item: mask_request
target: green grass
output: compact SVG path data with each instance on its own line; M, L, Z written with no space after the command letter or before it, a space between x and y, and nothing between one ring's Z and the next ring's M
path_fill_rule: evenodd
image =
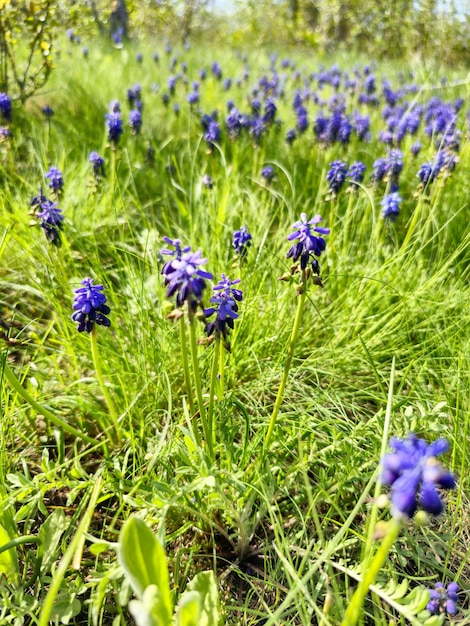
M47 548L38 577L27 586L38 552L34 543L17 547L22 581L0 580L0 623L37 624L50 585L60 583L59 595L68 605L76 598L77 613L68 624L131 624L127 609L130 592L112 550L89 551L94 541L116 542L123 522L133 513L139 514L165 538L174 595L178 598L197 571L214 568L218 582L224 624L339 624L357 583L358 567L367 545L368 515L388 516L374 506L375 477L384 440L414 431L430 441L442 435L452 443L446 461L458 478L458 488L446 496L446 512L426 527L407 526L392 550L378 584L408 580L411 587L456 579L463 590L459 623L469 623L465 592L469 589L467 448L470 441L470 316L469 147L463 113L458 123L463 133L459 164L451 177L438 179L425 193L416 194L418 165L435 154L431 141L423 138L423 153L414 161L408 152L411 138L404 141L405 165L400 181L401 215L395 223L385 223L380 214L384 187L366 184L327 202L325 174L332 159L364 160L370 172L373 161L388 152L377 140L381 110L372 110L372 142L322 148L314 141L311 128L289 148L284 141L285 130L295 123L291 103L296 84L290 76L278 115L284 122L255 147L249 136L232 143L226 138L209 155L197 114L188 108L182 83L177 85L178 117L161 103L171 61L160 48L160 66L152 62L152 46L142 44L143 65L135 63L136 48L117 50L92 42L88 60L65 44L49 84L25 108L14 109L11 140L0 144L0 315L7 362L27 391L69 425L107 445L107 452L69 435L31 408L3 378L0 430L0 522L11 537L40 534ZM214 404L217 424L215 461L211 463L206 446L198 447L190 431L199 420L189 413L177 323L165 318L171 309L160 274L164 234L202 250L214 275L240 276L244 297L224 367L225 395ZM297 303L295 283L277 280L290 269L287 235L300 213L321 214L331 231L321 263L324 288L309 288L301 328L269 452L263 460L263 443L283 371ZM270 68L268 54L254 50L249 55L249 84L223 92L208 70L217 57L226 76L241 77L244 64L230 51L196 46L189 52L177 51L187 62L189 84L205 66L209 76L201 86L201 112L217 109L222 123L229 97L245 112L248 89ZM119 443L94 366L89 335L79 335L70 319L73 291L87 275L104 284L111 311L112 328L97 327L102 374L119 419ZM66 216L61 248L50 246L28 208L51 164L64 171L65 189L59 204ZM107 148L104 115L111 100L120 100L127 124L126 89L141 82L144 103L142 136L133 138L127 128L116 152ZM58 564L72 542L91 495L98 471L102 482L79 569L67 568L58 582ZM451 86L463 76L447 71L448 87L439 84L440 74L428 68L415 77L423 103L434 94L447 101L468 96L469 85ZM398 594L377 590L365 604L363 624L404 623L384 599ZM232 231L246 223L254 242L242 267L232 259ZM208 404L213 345L198 346L204 404ZM97 190L92 186L88 156L92 149L106 156L106 176ZM317 70L320 64L298 52L296 62L303 75ZM277 173L271 185L262 184L259 171L269 162ZM399 66L379 68L396 86ZM48 125L40 110L47 103L56 111ZM204 172L216 183L211 191L200 184ZM352 68L357 59L337 58L343 70ZM153 164L145 159L147 142L156 151ZM310 120L318 109L308 104Z

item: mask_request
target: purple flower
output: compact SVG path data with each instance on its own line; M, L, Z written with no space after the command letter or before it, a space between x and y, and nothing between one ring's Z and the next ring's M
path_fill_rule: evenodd
M212 179L210 175L206 174L204 174L202 178L202 184L209 189L212 189L214 184Z
M324 235L330 234L330 229L316 226L322 219L320 215L316 215L309 222L305 213L302 213L300 220L294 223L293 227L296 231L286 236L289 241L297 240L289 250L286 256L296 262L300 259L301 270L305 270L309 262L312 261L312 268L315 274L319 274L319 267L318 262L313 256L319 257L326 247L326 243L323 237L316 236L314 232Z
M272 181L274 177L274 169L271 165L267 165L261 169L261 177L268 183Z
M218 62L216 61L214 61L211 66L211 69L213 74L217 80L221 80L222 78L222 71L220 66Z
M211 118L208 122L204 136L205 141L212 147L212 144L220 142L220 128L219 123L215 120Z
M54 166L50 168L45 177L49 180L49 188L54 192L58 194L62 191L64 185L63 176L62 172L56 167Z
M193 252L189 246L182 248L179 240L172 240L165 236L163 240L176 249L172 250L166 248L161 250L162 255L168 255L176 257L165 264L162 269L162 273L164 276L164 283L167 288L166 297L171 297L176 294L176 304L179 308L186 300L192 307L202 299L202 293L206 285L205 280L213 278L212 274L201 269L200 266L207 263L207 259L201 257L201 251Z
M405 439L391 438L390 445L394 452L385 454L381 461L381 482L385 485L391 486L391 510L393 516L412 518L418 508L434 515L440 514L443 509L443 503L436 487L444 489L450 489L455 487L455 480L452 474L441 466L435 457L447 451L449 445L446 439L441 438L428 445L425 440L412 433Z
M193 91L187 95L187 102L191 105L197 104L199 102L200 96L199 92L197 91Z
M430 600L426 607L429 612L434 615L443 614L452 615L456 613L457 609L459 585L454 582L449 583L447 588L441 583L439 582L435 584L434 589L430 589Z
M285 139L286 143L290 145L293 143L297 136L296 131L295 129L290 129L286 132Z
M52 108L48 105L47 105L42 108L42 112L45 118L48 120L54 115L54 112Z
M104 288L103 285L94 285L94 279L90 278L85 278L82 282L83 287L76 289L73 304L73 309L72 320L78 323L78 332L85 331L89 333L94 329L94 323L108 327L111 325L110 321L106 316L110 313L111 309L106 303L106 297L102 292Z
M57 246L60 246L60 230L62 229L64 217L63 218L62 212L58 207L57 203L52 201L43 195L42 187L39 189L39 195L32 198L30 205L39 209L37 216L40 221L40 225L44 232L49 242Z
M142 124L142 115L141 110L136 108L131 110L129 114L129 124L132 130L133 135L138 135L140 132Z
M120 138L123 131L122 119L119 112L112 112L105 115L107 125L108 129L108 141L115 145L118 143Z
M415 157L418 155L422 148L422 145L420 141L415 141L410 147L410 151Z
M383 199L380 204L383 208L382 213L383 218L393 221L398 217L399 213L399 206L402 200L402 199L397 191L390 193L385 195Z
M205 332L208 337L213 336L217 338L221 336L227 341L229 330L234 328L234 319L238 318L238 304L243 298L242 291L232 286L239 283L240 279L232 281L223 273L218 284L213 287L213 295L209 302L214 305L204 310L204 315L206 318L216 314L215 320L207 323L205 326ZM226 342L226 348L231 349Z
M11 120L12 105L10 97L5 93L0 93L0 112L3 118L7 122Z
M374 182L378 182L382 181L385 176L387 172L387 160L384 158L380 158L375 160L372 167L373 169L372 175L372 179Z
M234 106L232 106L226 119L226 125L227 131L231 139L235 139L240 133L242 129L243 125L243 117L239 110Z
M100 176L104 176L104 159L96 152L94 151L90 153L89 159L89 163L92 165L94 177L99 178Z
M248 247L251 246L252 240L252 235L248 231L247 226L241 226L240 230L235 231L233 234L233 240L232 244L234 248L237 255L242 258L246 256Z
M326 179L328 181L330 190L335 194L337 194L345 181L348 170L348 167L346 163L340 160L330 162L330 168L327 174Z
M348 177L351 183L363 183L366 167L363 163L358 161L353 163L349 168L347 173L347 177Z

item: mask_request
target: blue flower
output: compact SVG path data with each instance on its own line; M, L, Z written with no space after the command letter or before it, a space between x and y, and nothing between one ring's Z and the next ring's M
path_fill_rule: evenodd
M206 131L204 135L205 140L211 148L214 143L218 143L220 140L220 128L219 123L215 120L211 118L209 122L208 120Z
M243 298L242 291L232 286L239 283L240 279L232 281L223 273L218 284L213 287L213 295L210 300L211 304L215 305L204 310L204 315L206 318L216 314L215 320L207 323L205 326L205 331L208 337L214 336L218 339L221 335L226 342L228 337L229 330L234 328L234 319L238 318L238 304ZM229 343L224 344L230 350Z
M40 221L40 225L43 229L49 242L57 246L60 246L60 230L62 229L64 217L56 202L49 200L43 196L39 206L41 210L37 214L37 216Z
M48 105L47 105L42 108L42 112L45 118L48 120L54 115L54 112L52 108Z
M210 175L206 174L204 174L202 178L202 184L209 189L212 189L214 184L212 179Z
M447 588L441 583L439 582L435 584L434 589L430 589L430 600L425 608L433 615L443 614L453 615L457 612L457 608L459 585L454 582L449 583Z
M207 263L207 259L201 257L201 251L193 252L189 246L182 248L180 240L172 240L168 237L164 237L165 241L174 248L174 250L163 248L160 253L176 257L165 264L162 269L162 273L164 276L164 283L167 288L167 297L171 297L176 294L176 304L179 308L186 300L193 308L202 298L202 293L206 286L205 280L214 278L212 274L201 269L200 266Z
M94 279L90 278L86 278L82 282L83 287L76 289L73 304L73 309L72 320L78 323L78 332L85 331L89 333L93 330L95 323L104 326L109 327L111 323L107 316L111 311L110 307L106 304L106 297L102 292L104 288L103 285L94 285Z
M64 185L63 176L62 172L56 167L54 166L49 169L50 170L46 173L46 177L49 181L49 188L56 193L60 193L62 190Z
M351 183L363 183L366 167L363 163L358 161L353 163L349 168L347 173L347 177L348 177Z
M247 226L242 226L241 228L233 233L233 240L232 244L234 248L236 253L242 258L246 256L248 247L251 246L252 240L252 235L248 231Z
M309 222L305 213L302 213L300 220L294 223L293 227L296 231L286 236L289 241L297 240L289 250L286 256L296 262L300 259L300 265L302 270L306 269L310 260L312 263L312 268L315 274L319 274L319 267L318 262L313 256L319 257L326 247L326 243L323 237L316 236L314 232L324 235L330 234L330 229L316 226L322 219L320 215L316 215Z
M94 177L98 178L104 175L104 165L105 161L96 151L91 151L89 158L89 163L92 165Z
M261 177L267 182L269 182L273 180L274 176L274 169L272 166L268 165L264 167L263 167L261 171Z
M330 168L326 176L326 180L328 181L330 190L336 195L345 181L348 170L348 167L346 163L340 160L330 162Z
M387 219L394 220L398 217L399 213L399 206L402 200L402 199L398 192L396 191L385 195L383 199L380 204L383 207L382 212L382 217Z
M117 145L123 131L122 119L119 110L113 110L113 112L105 115L108 131L108 141L113 144Z
M436 516L443 511L443 503L436 487L444 489L451 489L455 487L455 480L452 474L441 466L435 457L447 451L449 445L446 439L441 438L428 445L425 440L412 433L405 439L392 438L389 445L395 452L385 454L381 461L381 483L392 487L390 496L392 516L411 518L417 510L421 509Z
M131 110L129 114L129 124L131 128L134 135L138 135L140 132L142 124L142 114L140 109L136 108Z

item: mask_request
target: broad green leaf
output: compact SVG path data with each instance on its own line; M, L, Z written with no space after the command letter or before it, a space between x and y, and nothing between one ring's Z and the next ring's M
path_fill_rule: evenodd
M198 626L217 626L219 622L218 599L218 593L216 581L213 571L199 572L188 585L187 590L199 592L202 610Z
M201 595L196 591L186 591L181 596L176 609L176 626L199 626L201 623Z
M164 621L165 618L161 616L160 610L161 600L161 595L156 585L150 585L145 591L141 600L133 600L129 602L129 609L136 622L137 626L170 626L171 621Z
M5 574L8 582L16 582L18 578L18 561L16 548L14 547L0 553L0 577ZM0 524L0 548L8 543L13 539L9 535L4 527Z
M42 525L37 536L43 541L38 548L38 556L42 557L41 570L41 574L48 574L53 564L59 557L57 550L61 537L67 526L67 522L63 509L55 509L49 516Z
M144 592L151 585L156 585L158 589L161 624L170 624L172 615L172 605L166 556L164 549L150 528L140 519L136 517L130 517L123 526L120 536L118 547L118 559L135 593L139 599L143 599Z
M55 624L58 621L63 624L68 625L72 619L80 613L81 609L81 603L76 597L67 595L59 595L55 602L51 615L51 619L53 619Z

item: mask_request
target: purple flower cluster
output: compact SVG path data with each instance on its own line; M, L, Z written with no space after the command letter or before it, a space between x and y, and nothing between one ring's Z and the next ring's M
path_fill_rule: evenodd
M54 245L59 246L61 242L60 239L60 231L62 230L64 218L61 209L58 208L57 202L54 202L47 198L43 193L42 188L40 188L38 196L34 196L29 204L37 210L37 217L40 221L40 227L44 230L47 240Z
M59 194L63 189L64 184L63 175L61 171L57 167L53 166L48 170L45 176L48 180L49 187L54 193Z
M213 294L209 302L214 306L204 309L204 316L207 318L215 314L216 316L214 320L206 323L205 328L205 332L208 337L214 336L216 339L222 336L225 341L228 339L229 330L234 328L234 319L238 318L238 304L243 298L242 291L232 286L239 283L240 279L232 281L223 273L218 284L213 287Z
M430 599L426 607L431 614L437 615L441 614L454 615L457 611L458 596L459 586L456 582L450 582L446 588L442 583L439 582L435 584L434 588L430 590Z
M287 236L288 241L295 241L287 253L287 258L292 258L295 263L300 259L300 268L305 271L310 261L313 273L319 275L319 266L318 261L313 257L319 257L326 247L326 243L323 237L313 234L328 235L331 229L315 226L322 221L321 215L317 215L308 221L306 214L302 213L299 221L295 222L293 226L294 232Z
M201 301L203 292L206 286L206 280L214 278L212 274L199 267L207 263L207 259L203 258L200 251L192 252L189 246L182 248L180 240L172 240L168 237L164 237L164 241L174 249L165 248L161 250L162 255L166 255L175 257L163 265L162 272L164 279L164 283L167 288L167 297L171 297L176 294L176 306L181 307L186 301L193 308Z
M97 180L104 176L104 165L105 161L96 151L91 151L89 158L89 162L92 167L95 180Z
M129 124L131 128L133 135L138 135L140 132L142 124L142 116L141 109L135 108L130 111L129 116Z
M380 203L382 207L382 217L389 220L394 221L398 217L399 213L399 207L402 199L397 191L390 193L385 195L383 199Z
M446 489L451 489L455 487L455 480L452 474L441 466L436 457L446 452L449 446L448 441L442 438L430 444L412 433L408 435L406 439L392 438L389 445L395 452L385 454L381 461L381 481L384 485L391 486L390 496L392 516L410 518L420 509L434 515L440 514L443 509L443 503L437 488Z
M108 133L108 140L113 146L117 146L123 131L123 124L120 109L120 104L116 101L111 104L111 109L109 113L105 115Z
M11 99L8 94L4 93L0 93L0 113L4 121L8 122L11 120L12 106Z
M234 248L237 255L241 258L246 257L248 247L251 246L252 240L252 236L249 232L246 226L241 226L241 228L233 233L233 240L232 244Z
M271 165L267 165L261 169L261 176L267 184L273 180L275 174L274 169Z
M344 161L338 160L332 162L326 176L326 180L328 181L330 191L335 195L338 193L345 181L348 173L348 165Z
M82 281L83 287L76 289L73 304L73 309L72 320L78 324L78 332L85 331L89 333L94 329L94 323L108 327L111 325L110 321L107 316L111 311L110 307L106 304L107 299L102 292L104 289L103 285L94 285L94 278L87 278Z

